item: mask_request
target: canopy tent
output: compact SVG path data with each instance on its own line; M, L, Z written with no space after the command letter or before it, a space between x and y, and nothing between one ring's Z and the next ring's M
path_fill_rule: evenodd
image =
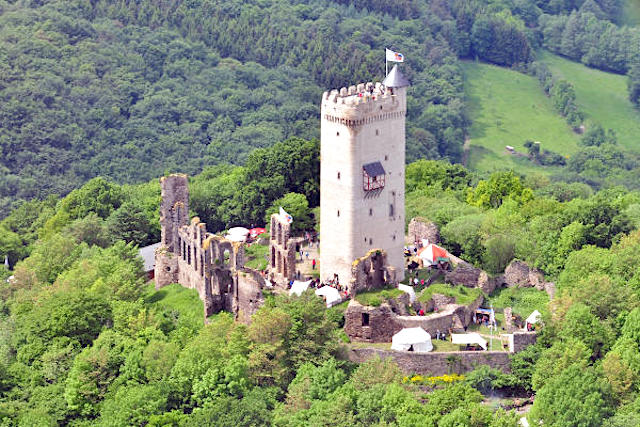
M234 227L229 229L225 238L228 240L236 242L245 242L250 232L250 230L244 227Z
M289 295L295 295L299 296L305 291L308 289L312 281L313 280L311 280L303 282L299 281L294 281L290 290L289 291Z
M416 294L413 288L410 286L402 284L398 284L398 289L408 294L409 294L410 300L411 303L415 302L416 298Z
M452 344L467 345L472 345L477 344L485 350L487 350L487 341L481 336L477 333L469 333L465 334L451 334L451 340Z
M420 353L424 353L432 351L433 347L431 340L431 336L421 327L417 327L413 328L404 328L392 337L392 342L391 349L399 351L412 351Z
M330 286L323 286L315 291L316 295L325 297L327 307L330 307L337 303L341 301L342 299L338 290Z
M434 244L429 244L418 251L418 255L422 260L424 265L435 265L441 262L449 262L448 254L446 250Z

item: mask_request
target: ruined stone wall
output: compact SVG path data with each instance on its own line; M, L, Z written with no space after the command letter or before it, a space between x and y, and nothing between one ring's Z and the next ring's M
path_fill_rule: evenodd
M237 280L236 293L233 311L236 315L238 320L245 323L249 323L253 314L264 304L264 298L262 292L264 285L264 280L258 272L252 269L245 268L237 272Z
M364 256L353 261L350 278L347 285L350 295L354 295L360 292L380 288L389 283L397 284L397 272L395 267L389 266L387 262L387 255L385 251L378 249L372 249Z
M412 218L408 226L408 238L412 243L416 244L423 239L425 239L434 244L438 243L440 240L439 230L436 224L423 218Z
M160 178L162 200L160 208L161 242L160 246L156 251L156 265L154 273L156 286L157 289L177 281L177 265L176 260L171 255L177 248L177 239L178 229L182 226L188 224L189 201L188 184L187 176L182 174L175 174Z
M390 306L385 303L378 307L364 306L352 299L345 313L345 331L350 338L355 341L370 342L390 342L392 336L404 327L396 321L397 315L393 313Z
M291 239L291 225L283 218L278 214L271 215L270 231L269 252L269 269L272 279L276 282L284 283L294 279L296 272L296 245L300 245L303 239Z
M188 193L187 178L184 174L161 178L162 193L163 197L161 208L162 244L156 251L156 289L176 282L185 287L197 290L200 298L204 304L204 318L223 310L234 313L239 320L246 322L262 303L262 290L265 281L258 272L244 267L244 245L207 232L206 225L196 217L188 223Z
M535 343L537 339L537 332L517 331L509 335L509 352L516 353L521 351L525 348Z
M508 374L511 368L509 353L493 351L467 351L422 353L406 352L368 348L350 349L348 353L349 358L352 362L361 363L376 357L393 359L406 375L415 374L440 376L449 373L463 373L471 371L481 365L487 365Z
M445 273L445 282L450 283L454 285L463 285L467 287L475 287L478 285L478 281L482 272L483 271L468 264L460 264L452 270Z
M426 316L418 316L398 315L399 309L393 310L391 305L387 301L378 307L364 306L355 300L351 301L345 313L345 332L353 341L372 342L390 342L394 334L404 328L421 327L434 338L437 332L448 332L452 330L460 330L471 322L472 315L483 301L483 296L480 296L468 306L452 304L448 305L440 312L431 313Z

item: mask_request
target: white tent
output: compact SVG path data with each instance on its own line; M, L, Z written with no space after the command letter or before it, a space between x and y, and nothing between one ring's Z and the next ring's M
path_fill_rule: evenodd
M485 350L487 350L487 341L481 336L477 333L468 333L466 334L451 334L451 342L454 344L464 345L469 344L475 344L479 345Z
M414 290L411 286L400 284L399 283L398 288L398 289L408 294L409 294L411 303L415 302L416 298L416 295Z
M294 281L290 290L289 291L289 295L293 295L294 294L298 296L300 296L303 292L307 290L311 283L311 280L304 282L298 281Z
M433 351L433 346L431 341L431 337L422 327L416 327L414 328L404 328L393 336L391 349L399 351L412 351L422 353Z
M529 324L533 324L537 323L540 319L541 318L541 314L538 310L534 310L526 320L525 322Z
M229 229L227 235L224 237L228 240L238 242L242 242L246 241L247 237L251 231L244 227L234 227Z
M342 300L342 299L338 290L330 286L323 286L315 291L316 295L325 297L327 307L331 307L336 303Z

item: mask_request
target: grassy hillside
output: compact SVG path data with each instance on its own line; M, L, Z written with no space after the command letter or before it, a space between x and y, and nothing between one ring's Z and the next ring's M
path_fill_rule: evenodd
M640 152L640 113L636 110L628 99L626 76L600 71L546 52L539 54L540 59L547 64L555 76L568 80L575 86L578 107L590 118L601 124L605 129L610 128L616 131L619 145Z
M516 157L506 152L505 146L510 145L520 152L526 151L523 145L527 139L542 142L542 147L565 155L573 153L577 148L578 136L574 134L561 116L555 112L550 101L544 94L535 78L511 70L490 65L466 61L463 65L465 81L465 97L473 123L469 133L470 150L467 164L470 168L483 171L489 171L512 168L524 172L536 170L552 171L556 169L543 168L533 164L526 159Z
M636 25L640 24L640 0L626 0L624 5L623 22L628 25Z

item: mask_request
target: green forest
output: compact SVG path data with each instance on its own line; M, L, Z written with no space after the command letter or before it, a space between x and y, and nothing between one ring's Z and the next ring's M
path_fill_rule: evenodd
M636 134L640 96L640 29L628 12L638 9L632 0L257 0L0 0L0 262L6 255L10 269L0 266L0 426L191 426L515 426L521 416L491 403L491 396L536 396L527 417L531 425L622 427L640 425L640 147ZM402 71L411 82L407 104L406 218L423 217L439 226L443 247L494 276L514 260L525 261L555 283L557 291L552 301L530 290L508 289L486 296L495 306L542 311L544 326L535 345L511 356L511 374L482 366L460 377L452 364L450 375L426 380L404 375L395 363L377 359L356 366L344 356L351 343L343 330L343 307L328 308L311 293L298 298L271 295L247 326L222 312L204 321L197 292L172 285L157 291L145 278L137 248L159 241L160 176L177 171L190 175L190 209L215 233L236 225L262 224L281 205L296 218L295 232L317 227L319 199L319 105L323 91L384 77L384 48L404 53ZM504 161L505 134L515 139L519 157ZM548 126L541 145L535 131Z

